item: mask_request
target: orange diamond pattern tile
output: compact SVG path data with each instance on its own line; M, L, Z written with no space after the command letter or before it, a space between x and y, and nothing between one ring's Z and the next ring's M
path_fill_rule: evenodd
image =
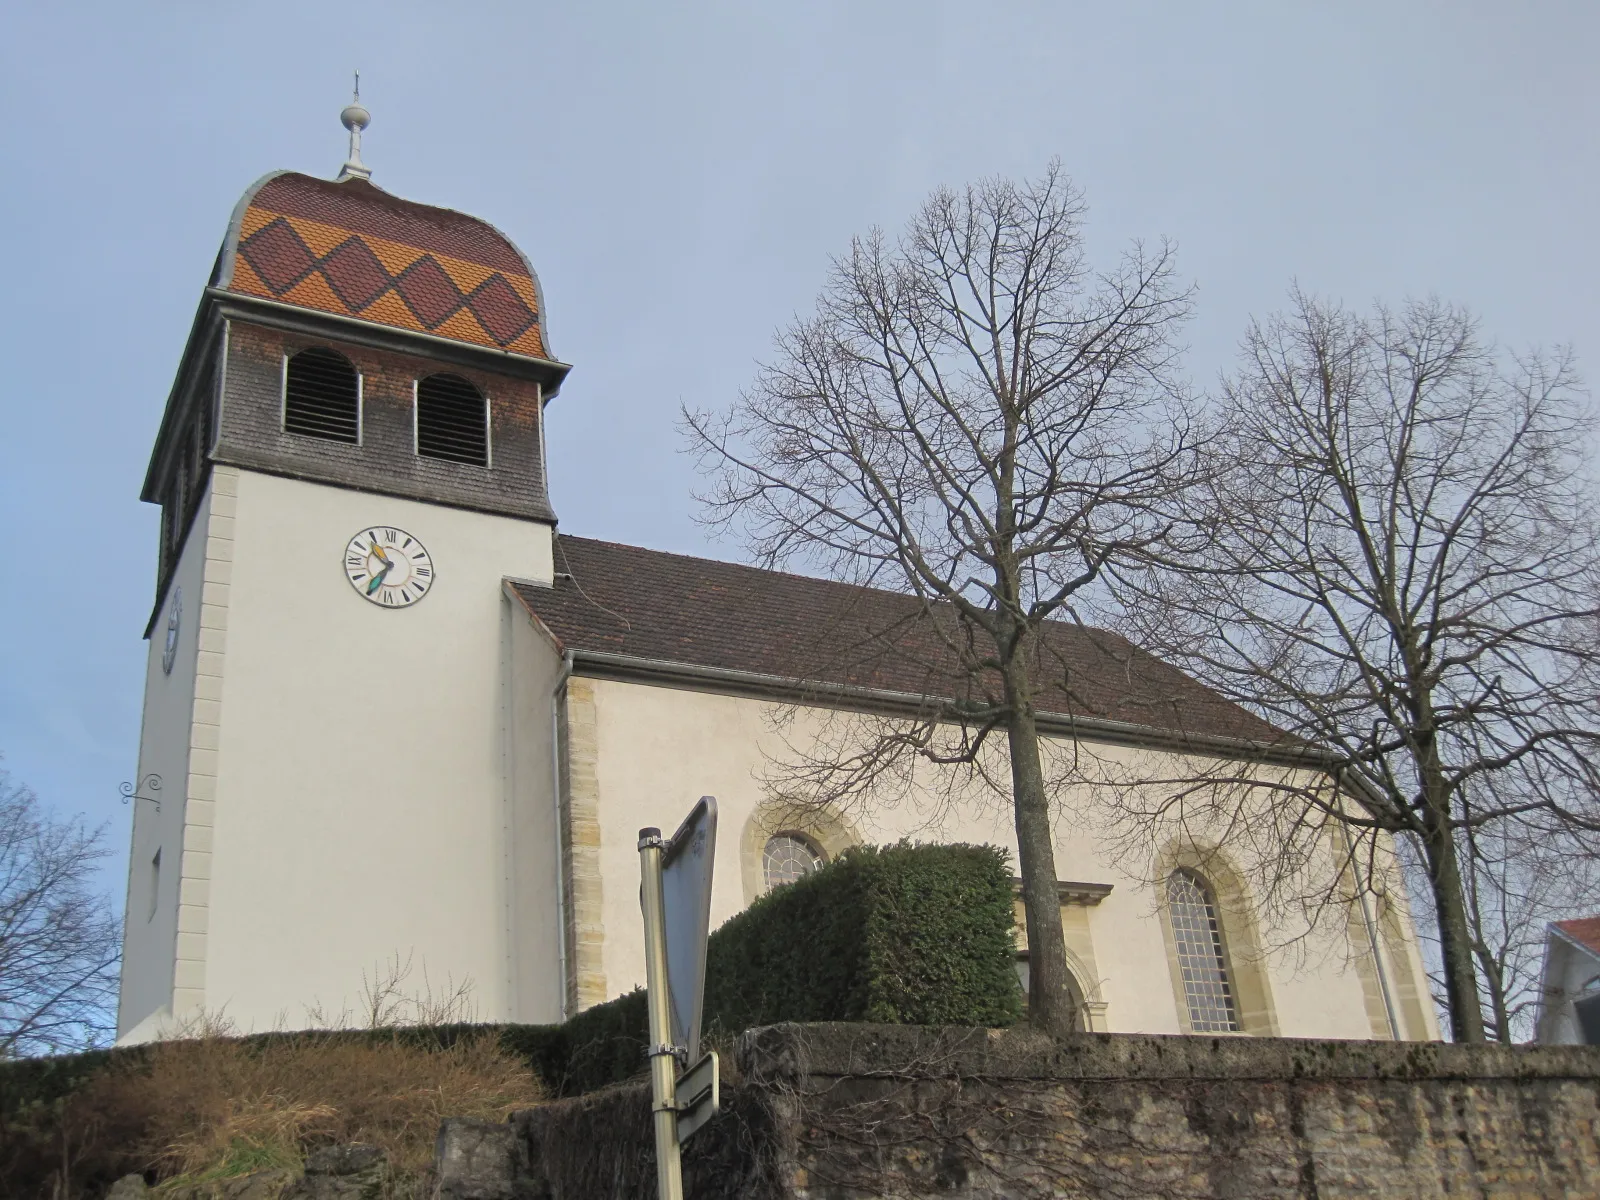
M526 272L508 269L521 256L492 228L463 215L400 201L364 183L358 189L294 175L275 178L259 191L241 219L230 289L315 309L540 357L547 354L542 342L534 281ZM450 254L440 247L446 243L463 254ZM272 205L275 195L291 203Z

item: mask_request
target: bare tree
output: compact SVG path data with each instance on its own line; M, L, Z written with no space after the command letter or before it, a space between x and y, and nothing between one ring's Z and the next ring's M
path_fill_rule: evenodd
M1534 1036L1541 996L1543 959L1548 923L1588 912L1600 890L1600 861L1591 848L1565 830L1536 821L1506 822L1462 831L1459 850L1467 916L1477 974L1480 1006L1486 1015L1488 1037L1506 1044L1530 1041ZM1444 992L1437 936L1423 935L1423 952L1441 1002ZM1407 862L1408 871L1416 878L1418 897L1428 906L1427 875L1421 862Z
M91 830L79 819L60 821L46 812L35 794L0 769L0 1058L83 1049L100 1041L113 1029L121 930L105 897L94 889L95 864L107 856L99 830Z
M873 231L836 261L813 316L798 320L777 338L777 356L727 414L684 413L686 427L716 483L705 501L710 522L740 525L756 558L765 565L801 561L850 581L908 593L916 630L880 630L889 643L933 649L942 683L929 689L920 717L884 723L869 742L806 774L819 800L870 793L875 782L909 760L981 771L992 740L1004 740L1030 944L1030 1019L1042 1028L1063 1029L1072 1021L1048 800L1036 719L1041 672L1055 671L1040 630L1070 615L1075 595L1096 582L1108 560L1143 553L1171 530L1157 515L1191 453L1173 372L1175 330L1187 312L1188 294L1174 283L1171 248L1133 247L1114 270L1096 275L1084 260L1082 196L1054 164L1036 183L990 180L962 191L935 191L896 243Z
M382 963L374 962L371 975L363 968L359 1009L353 1013L347 1005L334 1014L319 1001L304 1006L308 1026L315 1028L350 1028L387 1029L415 1025L423 1026L476 1023L480 1017L473 996L475 985L470 976L458 984L447 973L442 990L436 991L424 961L421 989L409 985L414 971L414 951L408 951L404 958L397 949Z
M1341 788L1280 787L1272 826L1287 855L1301 854L1338 824L1360 839L1347 858L1371 873L1384 855L1379 834L1411 839L1426 877L1453 1034L1457 1040L1483 1040L1470 889L1463 880L1462 852L1476 838L1511 848L1526 841L1520 830L1552 829L1587 847L1600 826L1600 674L1596 616L1600 585L1593 486L1585 472L1593 423L1566 355L1505 356L1484 341L1470 316L1435 301L1359 315L1295 292L1292 311L1250 328L1238 373L1225 382L1221 409L1227 431L1206 447L1214 468L1187 498L1189 518L1210 536L1204 552L1151 575L1119 577L1135 636L1310 747Z

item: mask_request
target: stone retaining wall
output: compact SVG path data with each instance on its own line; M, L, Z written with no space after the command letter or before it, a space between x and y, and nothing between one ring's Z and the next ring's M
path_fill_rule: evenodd
M1295 1198L1480 1196L1529 1198L1600 1196L1600 1049L1582 1047L1478 1048L1433 1044L1084 1034L1056 1042L1028 1032L855 1025L782 1025L751 1031L739 1041L724 1092L724 1113L685 1146L686 1196L794 1200L864 1200L868 1197L1032 1197ZM562 1200L655 1196L647 1088L628 1085L513 1115L506 1195Z

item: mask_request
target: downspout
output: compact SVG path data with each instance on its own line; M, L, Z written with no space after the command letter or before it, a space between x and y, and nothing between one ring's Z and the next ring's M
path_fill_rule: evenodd
M1364 925L1372 952L1381 995L1391 1035L1391 1041L1402 1041L1376 922L1371 911L1367 891L1356 878L1356 888ZM1354 877L1354 845L1347 825L1341 818L1338 822L1345 844L1346 852ZM1342 814L1344 805L1341 798L1338 803Z
M551 757L555 826L557 911L560 1013L563 1021L567 1019L569 966L567 946L568 936L567 908L565 893L565 847L563 827L563 811L560 726L559 697L572 673L575 655L570 649L563 652L560 670L551 691Z

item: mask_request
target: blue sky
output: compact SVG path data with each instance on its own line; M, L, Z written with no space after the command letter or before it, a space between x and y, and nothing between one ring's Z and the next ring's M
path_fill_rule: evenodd
M693 519L693 471L673 426L679 404L722 406L749 380L776 327L812 303L831 255L874 224L897 228L932 187L993 174L1034 175L1055 155L1088 193L1093 251L1107 259L1132 237L1176 239L1181 271L1199 286L1189 364L1203 386L1229 361L1248 317L1279 307L1290 282L1355 303L1432 293L1471 306L1508 345L1571 343L1585 364L1598 354L1600 247L1595 236L1600 5L1574 2L1050 3L310 4L10 4L0 15L1 341L7 372L0 409L0 754L55 807L109 823L108 886L120 901L129 816L115 789L134 774L158 513L136 497L182 344L234 202L255 177L280 167L333 176L346 151L337 117L356 66L374 119L364 145L375 183L404 196L485 216L525 248L543 279L553 350L576 368L549 416L552 498L567 532L733 558L738 546L708 543Z

